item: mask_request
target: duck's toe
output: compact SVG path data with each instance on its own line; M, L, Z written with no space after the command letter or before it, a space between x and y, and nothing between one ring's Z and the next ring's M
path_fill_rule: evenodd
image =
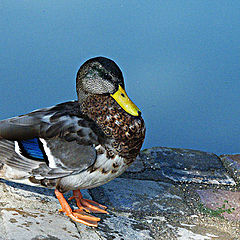
M107 208L107 207L96 202L92 200L84 199L83 198L81 193L80 190L73 190L73 196L68 200L75 199L76 202L79 209L75 211L80 211L84 210L88 212L97 213L104 213L108 214L108 212L104 210Z

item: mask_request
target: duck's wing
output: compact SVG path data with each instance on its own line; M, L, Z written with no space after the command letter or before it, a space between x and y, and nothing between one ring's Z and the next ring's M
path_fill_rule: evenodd
M52 107L40 109L27 114L4 120L0 121L0 138L11 140L17 140L30 139L35 137L50 138L58 136L63 137L68 141L73 140L79 141L84 145L88 145L96 142L97 140L96 134L90 131L88 132L86 130L90 128L94 130L94 123L85 115L83 115L80 109L80 105L75 101L62 103Z
M0 162L21 171L28 172L29 174L39 178L55 178L78 173L85 170L95 162L96 154L95 145L99 144L102 134L94 122L81 113L79 102L66 102L52 107L38 110L25 115L0 121Z

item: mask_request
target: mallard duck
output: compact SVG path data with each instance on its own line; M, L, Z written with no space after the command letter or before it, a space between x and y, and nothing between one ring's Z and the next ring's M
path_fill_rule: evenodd
M40 109L27 114L0 121L0 177L9 180L23 182L27 184L42 186L55 189L55 193L62 207L61 211L73 220L95 228L101 219L88 213L107 213L105 206L91 200L83 199L80 189L90 189L106 183L123 173L137 157L145 137L145 125L140 111L134 103L130 100L125 91L123 76L121 70L114 61L104 57L95 57L85 62L78 71L76 79L77 101L70 101L51 107ZM62 194L73 190L73 197L76 201L78 209L73 211Z

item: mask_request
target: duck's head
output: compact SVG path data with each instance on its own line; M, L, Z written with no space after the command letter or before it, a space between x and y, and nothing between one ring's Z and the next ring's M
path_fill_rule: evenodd
M130 99L127 95L125 91L124 82L122 73L120 69L115 62L107 58L103 57L96 57L88 60L81 66L77 74L76 85L78 97L79 102L83 102L86 97L94 95L104 95L104 96L108 95L114 98L117 102L125 111L134 116L140 116L141 114L140 110L137 107Z

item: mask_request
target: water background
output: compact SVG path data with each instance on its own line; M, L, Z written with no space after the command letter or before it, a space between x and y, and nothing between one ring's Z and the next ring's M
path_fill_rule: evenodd
M144 148L155 146L179 147L197 149L217 153L233 153L240 152L240 1L233 1L219 0L213 1L109 1L80 1L64 1L58 0L24 1L0 0L0 118L2 119L29 112L35 109L49 106L76 98L75 87L75 75L80 65L88 58L101 55L111 58L118 63L124 74L127 92L142 111L147 127L147 135Z

